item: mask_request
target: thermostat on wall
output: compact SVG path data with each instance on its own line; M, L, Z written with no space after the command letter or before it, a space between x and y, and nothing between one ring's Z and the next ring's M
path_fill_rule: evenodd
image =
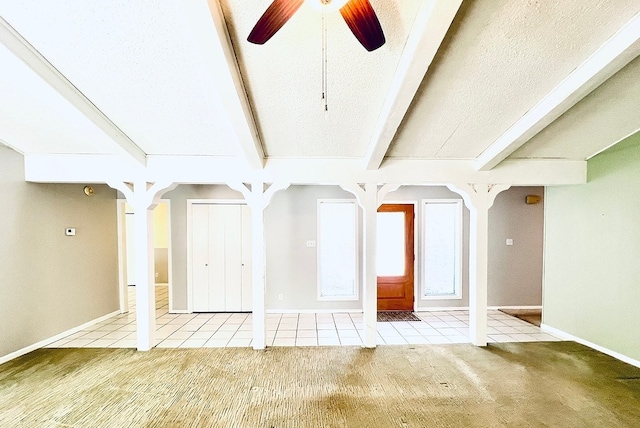
M74 228L66 228L65 231L65 235L68 236L75 236L76 234L76 229Z

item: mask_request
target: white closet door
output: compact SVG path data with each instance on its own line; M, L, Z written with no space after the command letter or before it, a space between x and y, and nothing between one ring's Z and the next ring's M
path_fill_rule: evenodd
M209 311L209 225L209 205L192 205L192 254L193 310L196 312L202 312Z
M241 311L246 312L252 311L252 253L251 249L252 245L251 230L251 212L249 207L245 205L241 206L242 239L241 250L242 267L241 290L242 298Z
M237 205L193 204L192 209L192 250L193 312L230 312L251 311L252 304L251 279L251 237L250 233L251 221L249 208L245 205Z
M226 214L226 210L227 206L221 205L209 205L209 311L218 312L222 312L226 311L226 248L225 244Z
M241 290L242 292L242 228L241 205L230 205L225 207L225 250L226 260L225 267L226 311L231 312L240 312L242 308Z

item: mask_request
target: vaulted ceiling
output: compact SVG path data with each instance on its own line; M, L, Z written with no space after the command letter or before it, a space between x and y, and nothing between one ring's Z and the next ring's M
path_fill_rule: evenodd
M464 171L490 172L508 165L538 165L544 161L560 172L565 167L575 174L575 165L640 130L640 0L562 1L524 0L370 0L386 35L386 45L368 53L355 38L338 12L321 13L306 2L275 36L262 46L247 42L249 31L273 0L76 1L0 0L0 141L34 159L82 159L85 163L109 157L141 169L160 161L163 170L180 167L192 170L206 167L208 160L221 160L228 165L245 165L248 170L324 168L379 171L391 166L402 172L407 164L419 169L466 165ZM55 182L55 167L49 178Z

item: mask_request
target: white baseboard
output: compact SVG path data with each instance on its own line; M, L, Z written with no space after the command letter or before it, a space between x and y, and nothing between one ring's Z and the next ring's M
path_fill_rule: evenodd
M640 368L640 361L629 357L609 349L583 339L542 323L540 327L542 331L547 332L564 339L571 340L601 352L626 363Z
M170 309L168 313L173 314L189 314L194 312L184 309L186 310L182 310Z
M296 310L286 309L288 310L282 309L270 309L265 311L268 314L281 314L304 313L361 313L364 311L361 309L316 309Z
M120 309L109 314L105 315L61 333L47 339L43 340L14 352L4 356L0 357L0 365L11 360L55 342L65 337L85 329L112 317L120 314Z
M414 311L419 312L449 311L464 310L469 310L469 306L447 307L436 307L430 306L428 307L420 307L415 309ZM488 306L486 310L497 310L502 309L519 310L523 310L542 309L542 306Z
M452 307L435 307L429 306L431 307L421 307L414 309L414 312L428 312L449 311L454 311L463 310L468 311L470 307L466 306Z
M513 310L529 310L542 309L542 305L537 305L539 306L490 306L489 305L488 310L498 310L502 309Z

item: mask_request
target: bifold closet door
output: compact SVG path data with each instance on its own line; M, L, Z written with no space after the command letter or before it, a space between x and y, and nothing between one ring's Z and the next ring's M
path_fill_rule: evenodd
M250 222L250 211L245 205L215 205L193 204L192 212L193 308L194 312L238 312L251 310Z
M205 312L210 311L209 306L209 205L199 205L193 204L192 209L192 290L193 311L198 312Z
M241 300L241 312L248 312L252 311L252 303L253 299L252 292L252 258L251 217L251 209L246 205L241 205L241 212L242 233L241 256L242 261Z

